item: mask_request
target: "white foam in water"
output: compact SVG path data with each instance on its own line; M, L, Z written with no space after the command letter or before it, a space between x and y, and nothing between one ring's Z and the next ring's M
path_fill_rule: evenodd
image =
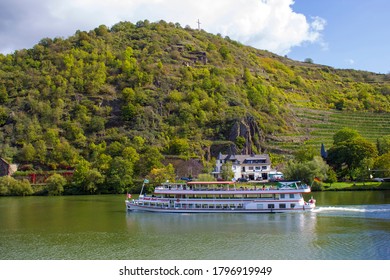
M390 212L390 208L387 208L385 207L389 205L378 205L378 208L359 208L351 206L345 206L331 207L333 206L325 207L319 207L313 210L313 212L319 213L320 212L334 211L347 212L356 212L365 213L384 212Z
M363 209L347 207L320 207L315 209L314 208L313 212L317 212L334 211L340 211L357 212L366 212L367 209Z

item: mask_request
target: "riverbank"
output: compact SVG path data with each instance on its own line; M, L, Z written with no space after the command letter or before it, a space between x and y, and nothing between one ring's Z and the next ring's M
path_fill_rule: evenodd
M321 189L317 189L313 188L313 191L361 191L382 190L390 190L390 182L338 182L330 184L322 183Z

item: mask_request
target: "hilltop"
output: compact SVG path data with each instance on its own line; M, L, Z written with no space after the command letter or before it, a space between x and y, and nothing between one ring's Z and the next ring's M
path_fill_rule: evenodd
M21 163L27 169L61 169L72 168L84 161L86 166L106 176L110 175L111 162L115 158L128 161L134 174L140 176L147 174L153 166L159 166L164 154L175 155L184 158L196 158L206 162L219 152L248 153L291 153L295 148L282 143L295 143L299 145L315 138L312 133L315 123L323 123L329 112L345 113L356 112L387 115L390 111L390 76L361 71L336 69L327 66L301 62L243 45L228 38L166 22L151 23L146 20L135 23L121 22L109 28L103 25L91 31L78 31L69 38L45 38L31 49L20 50L10 55L0 55L0 156L12 162Z

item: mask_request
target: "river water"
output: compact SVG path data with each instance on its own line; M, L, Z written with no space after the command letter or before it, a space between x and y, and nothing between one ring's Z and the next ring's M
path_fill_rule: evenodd
M194 214L126 213L123 195L41 197L0 197L0 259L7 260L53 260L95 260L99 259L108 260L157 260L161 259L172 260L245 260L249 259L256 260L323 260L390 260L390 191L363 191L361 192L330 192L312 193L317 200L317 208L314 212L270 214Z

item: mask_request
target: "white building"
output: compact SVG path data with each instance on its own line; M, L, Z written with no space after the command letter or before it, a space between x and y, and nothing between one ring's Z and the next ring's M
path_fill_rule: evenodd
M230 162L232 163L232 169L234 173L234 179L237 180L241 178L252 180L267 180L271 179L272 175L276 173L281 174L281 173L271 169L271 163L270 158L268 154L246 155L224 155L220 153L217 159L216 167L213 173L216 178L221 178L222 168L225 163Z

